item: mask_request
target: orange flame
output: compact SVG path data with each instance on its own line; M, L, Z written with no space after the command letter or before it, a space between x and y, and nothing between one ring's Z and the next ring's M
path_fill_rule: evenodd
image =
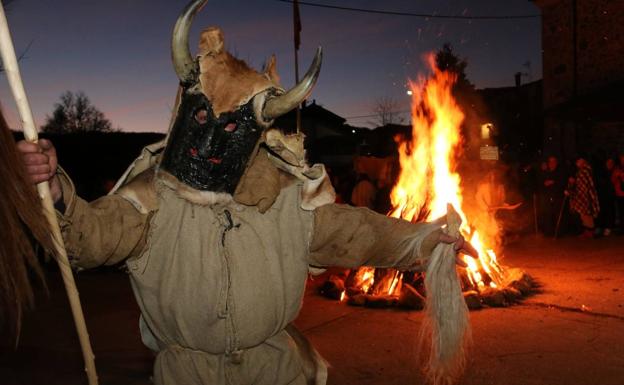
M479 259L465 258L469 281L474 288L495 287L501 283L503 276L502 268L498 265L494 251L484 241L477 230L473 229L462 209L462 201L461 179L456 170L461 141L460 129L464 116L451 91L457 79L454 73L439 70L436 66L434 56L429 54L427 60L433 76L425 80L421 78L418 83L410 82L412 94L412 140L401 142L399 148L401 171L398 181L391 194L393 209L390 215L412 221L419 220L433 220L446 214L447 203L452 203L462 218L462 232L479 253ZM423 208L429 211L423 219ZM497 229L488 229L490 234ZM483 277L490 277L487 283Z
M359 286L364 293L367 293L370 288L374 282L374 268L370 267L364 267L359 270L354 281L358 282Z

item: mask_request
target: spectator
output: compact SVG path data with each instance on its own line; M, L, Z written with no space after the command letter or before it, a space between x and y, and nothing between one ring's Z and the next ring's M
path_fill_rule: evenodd
M595 178L596 182L596 188L598 193L599 203L601 209L597 219L597 224L596 235L598 236L602 235L606 236L610 235L615 223L615 215L616 211L615 202L616 197L614 184L612 182L612 176L615 170L615 161L609 157L604 163L604 167L599 167L596 172Z
M584 231L581 235L582 238L591 238L594 234L594 220L598 215L600 210L598 198L593 179L592 171L591 167L584 158L580 157L575 162L577 169L575 177L570 177L569 184L566 194L570 196L570 209L579 214Z
M554 235L556 226L563 201L563 193L565 186L565 176L556 156L549 156L542 173L540 182L541 200L540 211L541 227L544 235L550 236Z
M351 201L354 206L361 207L365 207L373 209L377 190L374 184L366 174L359 174L357 182L351 194Z
M388 214L392 210L391 193L394 186L393 175L393 167L391 163L386 163L382 168L377 181L377 191L374 206L374 210L379 213L384 214Z
M615 163L613 171L611 175L611 180L615 190L616 200L616 217L615 224L619 227L620 231L624 228L624 154L619 155L619 161L616 165Z
M352 192L356 182L356 178L354 173L350 169L349 171L341 170L341 173L336 172L332 179L332 183L335 189L337 195L337 199L336 203L351 204L351 198Z

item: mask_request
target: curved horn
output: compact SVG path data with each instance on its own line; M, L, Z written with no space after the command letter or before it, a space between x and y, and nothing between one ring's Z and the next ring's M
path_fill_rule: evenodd
M189 46L189 32L194 16L205 4L208 0L194 0L189 3L178 18L174 27L171 44L172 59L175 71L181 82L189 82L193 80L193 76L197 71L196 64L191 54Z
M284 94L273 98L267 101L263 110L263 118L268 121L276 118L288 112L293 109L309 96L318 78L322 62L322 48L318 47L314 60L302 80L294 87Z

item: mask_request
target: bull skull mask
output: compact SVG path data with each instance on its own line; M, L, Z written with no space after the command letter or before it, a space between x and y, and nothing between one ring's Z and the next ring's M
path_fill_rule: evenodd
M301 82L286 93L279 85L279 79L275 70L275 57L271 58L263 73L258 73L225 51L222 33L218 28L209 28L202 32L199 45L200 51L196 58L192 58L189 47L189 32L193 17L208 0L195 0L188 4L176 22L172 38L172 57L175 70L180 80L181 89L176 115L173 120L160 168L195 190L233 194L246 168L252 153L264 130L270 126L274 119L296 107L309 95L319 75L322 57L321 48L317 50L314 60Z

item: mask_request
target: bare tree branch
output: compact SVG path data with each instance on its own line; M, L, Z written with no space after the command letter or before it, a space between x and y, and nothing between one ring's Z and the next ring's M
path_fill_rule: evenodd
M388 124L396 124L403 123L404 119L402 118L400 113L401 107L398 101L392 97L385 96L377 98L374 104L373 109L376 119L373 123L379 126L384 126Z

